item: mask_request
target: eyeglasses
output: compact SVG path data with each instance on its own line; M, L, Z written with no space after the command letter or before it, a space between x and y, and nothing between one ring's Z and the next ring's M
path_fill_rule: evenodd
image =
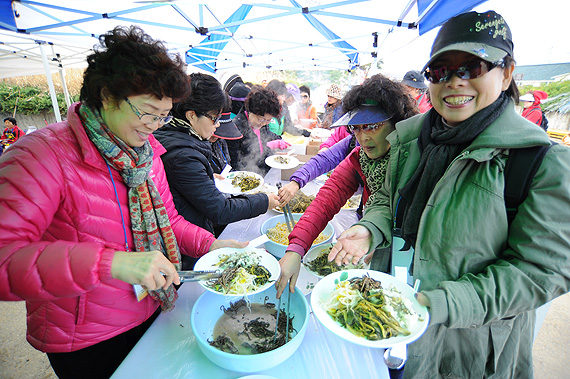
M353 125L346 125L347 129L350 133L354 133L356 131L368 132L373 131L384 126L386 124L387 120L382 122L369 124Z
M308 98L309 96L304 94L299 96L302 98Z
M159 116L149 113L143 113L125 97L124 99L126 103L130 106L132 110L139 119L139 120L145 124L153 124L157 122L161 125L163 125L171 121L174 116L170 115L163 117Z
M428 67L424 73L425 78L432 83L437 84L450 80L453 74L455 74L461 79L465 80L478 78L484 75L496 67L504 67L504 59L494 62L490 62L480 59L476 59L462 66L457 66L453 67L443 66L436 68Z
M272 118L268 119L266 119L258 115L255 116L259 119L258 120L267 124L271 122Z
M206 113L195 112L199 115L202 116L203 116L209 119L213 122L214 125L218 123L222 116L222 114L220 114L216 116L212 116Z

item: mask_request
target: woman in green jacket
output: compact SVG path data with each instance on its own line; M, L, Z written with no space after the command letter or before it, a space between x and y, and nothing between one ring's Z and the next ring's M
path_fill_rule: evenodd
M414 249L412 272L415 279L420 279L422 291L416 296L419 302L429 307L430 325L422 337L410 345L404 373L405 378L529 378L533 376L532 347L536 308L570 290L570 188L570 149L558 144L550 148L537 171L528 194L509 227L504 199L504 168L511 149L551 144L543 131L517 114L513 102L518 100L518 90L512 78L514 64L511 32L503 17L492 11L483 13L469 12L450 19L440 28L424 71L429 82L433 110L396 124L396 130L387 137L391 145L391 160L386 181L375 203L368 206L363 219L340 236L329 257L338 263L357 260L378 245L388 245L392 237L393 219L398 207L404 207L401 235Z

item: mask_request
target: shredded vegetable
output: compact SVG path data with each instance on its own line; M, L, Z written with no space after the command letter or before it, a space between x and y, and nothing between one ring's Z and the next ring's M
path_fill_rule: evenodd
M289 241L288 238L290 234L287 227L285 223L281 222L276 224L276 226L267 230L267 235L269 239L276 243L284 245L288 245ZM325 241L331 236L324 234L322 231L317 238L313 242L313 244L317 244Z
M355 335L370 340L379 340L402 335L406 336L410 334L409 329L419 320L419 316L411 307L409 300L407 302L395 288L383 289L380 282L365 275L361 278L355 278L338 282L330 297L323 303L323 307L332 318Z
M322 250L316 258L312 260L304 265L311 271L321 276L325 276L331 273L343 270L352 269L360 269L364 267L363 263L359 263L355 265L351 263L350 264L338 266L334 261L330 262L328 260L328 255L332 247Z
M220 261L215 265L224 270L221 277L216 279L211 280L206 284L216 291L225 294L244 294L256 290L268 282L271 274L267 268L259 264L261 260L261 256L244 251L233 253L220 255Z

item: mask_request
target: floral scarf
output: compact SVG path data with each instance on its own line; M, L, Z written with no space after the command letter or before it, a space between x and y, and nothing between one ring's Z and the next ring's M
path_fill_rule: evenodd
M382 157L374 160L370 158L360 149L359 156L359 161L362 171L366 178L367 185L370 191L370 195L367 201L366 206L367 206L373 202L385 179L387 166L390 159L390 150Z
M98 110L91 109L83 103L79 110L80 116L88 136L95 145L108 165L119 171L125 183L129 188L129 210L135 247L135 251L149 251L156 250L160 251L180 270L180 255L177 243L164 204L156 187L150 175L153 157L153 151L148 140L141 148L132 148L119 139L104 123ZM159 289L148 293L159 302L164 311L172 310L178 295L172 284L167 290Z

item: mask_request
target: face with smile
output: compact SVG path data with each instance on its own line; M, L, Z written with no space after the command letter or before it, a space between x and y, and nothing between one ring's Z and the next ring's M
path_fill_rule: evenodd
M105 123L116 136L128 145L132 147L138 147L143 146L153 132L163 125L160 120L153 122L147 122L148 117L140 118L135 112L135 108L141 114L149 114L161 117L167 117L172 107L172 99L167 97L159 99L152 95L135 95L127 98L132 105L132 107L124 100L119 101L118 104L108 99L103 100L103 106L101 110L101 115Z
M390 145L386 138L386 136L394 130L394 126L391 121L387 120L380 126L373 130L367 131L363 131L359 129L355 129L353 133L361 146L361 150L371 159L377 159L382 157L390 150Z
M301 92L300 95L301 99L301 103L303 104L307 104L309 100L309 94L305 92Z
M456 126L495 101L504 90L508 89L511 82L514 65L505 68L495 67L483 75L473 79L460 79L454 72L448 80L441 83L429 83L431 101L433 106L449 125ZM477 57L468 53L457 51L450 51L438 58L430 67L436 68L444 66L451 67L465 67Z

